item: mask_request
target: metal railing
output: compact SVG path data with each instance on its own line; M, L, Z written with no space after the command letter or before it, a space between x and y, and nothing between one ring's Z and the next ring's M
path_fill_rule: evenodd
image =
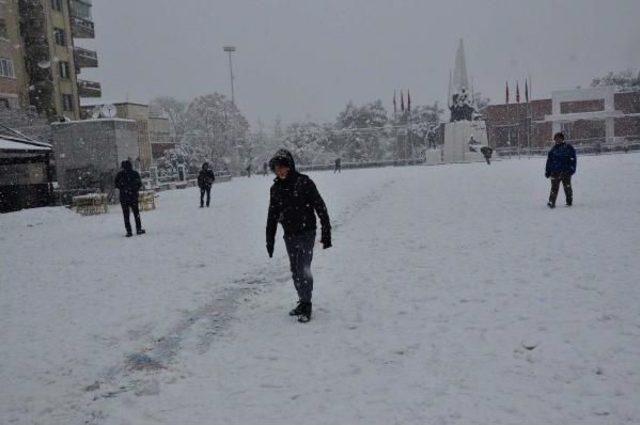
M78 80L78 85L79 93L80 97L101 97L102 92L101 91L101 83L97 82L85 80Z
M74 47L74 56L77 66L85 68L88 67L98 67L98 55L96 51L91 50L79 47Z
M567 139L566 142L572 144L578 154L589 154L612 153L635 151L640 150L640 134L635 136L615 137L609 139L599 138ZM506 147L499 147L495 149L496 154L503 157L530 156L545 156L554 144L550 140L545 146L539 147L516 146Z
M72 36L75 38L95 38L95 26L93 22L87 19L73 16L71 19Z

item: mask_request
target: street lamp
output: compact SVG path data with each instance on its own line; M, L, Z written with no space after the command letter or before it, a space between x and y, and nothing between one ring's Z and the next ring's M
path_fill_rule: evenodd
M228 53L229 60L230 78L231 88L231 92L232 104L236 105L235 104L234 83L233 67L232 64L232 55L236 50L236 46L232 46L228 45L230 46L224 46L223 49L224 52Z

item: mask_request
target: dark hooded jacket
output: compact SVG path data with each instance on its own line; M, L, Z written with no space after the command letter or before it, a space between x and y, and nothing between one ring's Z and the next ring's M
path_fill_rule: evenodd
M273 246L278 222L282 225L285 236L298 234L316 229L316 220L315 213L319 216L322 227L322 240L331 241L331 226L327 208L314 183L307 175L298 173L295 169L295 164L292 156L287 150L279 150L269 163L271 170L275 170L275 166L280 163L288 166L291 171L285 180L275 179L270 191L270 200L266 230L267 245Z
M138 203L138 192L142 186L140 174L134 170L130 161L122 161L122 170L118 172L115 178L115 187L119 189L120 195L120 203Z
M210 169L205 169L203 164L203 167L199 173L197 181L199 188L204 189L210 189L215 180L214 172Z
M577 162L575 149L569 144L565 142L560 143L556 143L549 152L546 164L545 176L547 177L560 175L561 174L566 174L573 175L576 171Z

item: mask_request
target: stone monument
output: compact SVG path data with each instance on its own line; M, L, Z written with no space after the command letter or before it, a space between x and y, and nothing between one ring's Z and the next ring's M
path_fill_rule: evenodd
M446 163L484 161L481 151L481 147L489 145L486 130L486 123L477 116L473 92L470 88L465 59L463 40L461 39L457 50L453 74L450 78L449 84L448 105L451 113L450 122L444 125L444 142L442 159Z

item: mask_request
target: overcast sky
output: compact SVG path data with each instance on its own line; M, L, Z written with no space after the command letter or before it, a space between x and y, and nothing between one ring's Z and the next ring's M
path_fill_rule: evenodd
M640 69L640 0L262 0L94 0L93 12L97 35L95 40L76 43L99 50L100 69L84 71L82 77L101 81L106 101L146 101L156 96L169 95L185 100L214 91L229 94L228 62L221 46L230 43L239 49L234 58L237 104L253 124L258 118L269 124L278 115L286 122L307 119L332 122L349 99L359 103L382 99L389 110L394 89L410 89L414 105L446 100L449 71L452 67L458 38L464 38L469 72L476 88L495 102L503 102L505 80L514 85L516 80L531 75L534 98L549 96L552 90L587 86L591 79L612 70Z

